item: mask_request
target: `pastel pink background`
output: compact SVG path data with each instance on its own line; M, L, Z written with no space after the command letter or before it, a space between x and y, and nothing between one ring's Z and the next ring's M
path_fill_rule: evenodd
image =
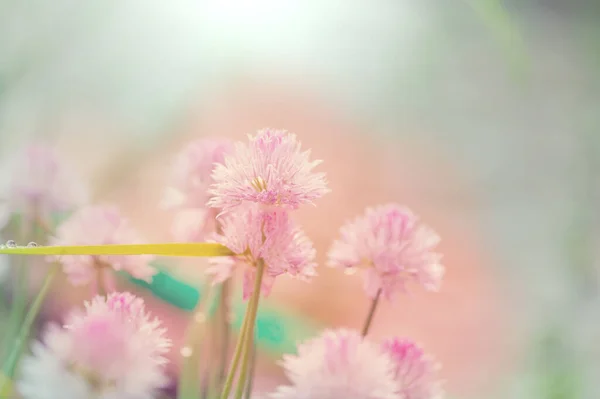
M287 129L296 133L306 148L312 148L314 157L325 160L320 169L327 173L333 191L313 207L306 207L298 212L298 218L316 244L321 262L340 225L347 219L363 211L366 206L392 201L402 203L412 208L442 235L441 250L447 270L441 293L427 293L415 286L410 295L379 307L371 334L376 338L393 335L408 336L418 341L443 364L443 376L450 394L483 396L496 390L504 374L518 359L520 341L517 332L512 328L514 308L505 294L505 280L489 267L490 254L486 252L477 220L472 220L462 211L478 200L467 179L455 164L435 142L419 141L419 131L411 131L410 139L395 138L394 130L387 135L377 135L355 125L328 107L326 102L308 91L297 88L286 91L248 83L233 88L214 100L210 107L192 108L188 116L164 143L142 152L134 142L105 140L94 134L94 121L80 121L63 126L59 146L96 189L95 201L117 203L149 241L170 240L169 234L171 215L158 209L159 200L168 178L169 166L174 154L188 141L196 137L221 136L244 140L246 134L266 126ZM278 280L271 298L309 317L331 326L360 327L370 303L363 294L360 276L346 276L339 271L321 267L318 278L309 285L284 278ZM164 320L177 346L181 344L187 321L184 313L149 298L151 309ZM55 313L86 298L88 292L63 285L51 300ZM258 386L265 389L282 380L282 374L273 359L261 358L259 370L261 380ZM176 273L198 283L202 277L202 261L182 265ZM176 347L171 353L175 369L179 353ZM69 132L78 130L84 133L75 136Z

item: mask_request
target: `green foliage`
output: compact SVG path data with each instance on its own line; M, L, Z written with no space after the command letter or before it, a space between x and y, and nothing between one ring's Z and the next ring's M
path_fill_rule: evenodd
M548 330L544 335L538 346L537 369L539 371L538 386L539 398L544 399L576 399L581 398L581 386L579 366L574 358L570 355L573 353L569 350L564 338L564 328L555 327Z
M467 0L470 5L488 28L492 35L502 48L508 58L514 74L517 79L525 79L529 71L529 66L530 62L522 36L516 24L510 14L506 9L502 0Z

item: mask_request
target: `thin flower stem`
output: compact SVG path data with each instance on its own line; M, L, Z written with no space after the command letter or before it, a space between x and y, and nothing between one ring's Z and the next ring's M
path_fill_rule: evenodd
M253 386L256 364L257 349L256 348L256 340L253 340L252 345L251 355L250 362L250 369L244 397L246 399L250 399L251 397Z
M229 353L230 339L230 320L231 284L231 279L227 279L220 285L218 314L216 328L221 340L220 343L220 350L217 370L216 373L216 391L220 392L226 377L226 373L227 361ZM221 222L217 219L217 211L214 215L215 223L215 230L217 234L221 235L223 234Z
M105 280L104 275L104 271L102 267L98 267L97 270L97 279L96 283L97 291L97 295L103 296L105 297L106 296L108 292L106 288Z
M254 340L254 330L256 317L261 293L262 279L265 266L263 259L258 259L254 288L247 312L249 315L249 322L246 333L245 342L243 349L241 369L235 399L241 399L243 394L248 372L251 346Z
M223 389L221 395L221 399L228 399L237 370L240 360L242 352L242 348L245 341L245 336L247 331L248 323L249 325L248 310L244 319L242 327L239 334L230 368L223 386Z
M188 349L192 352L184 355L181 374L178 382L177 399L198 398L201 390L200 383L199 371L201 347L203 340L203 333L205 329L206 314L205 310L206 304L210 302L210 294L211 286L209 285L203 301L199 303L193 314L193 318L189 327L183 349Z
M16 268L16 279L14 287L13 285L12 302L6 332L4 350L4 355L10 352L15 336L18 332L24 314L26 310L27 288L27 271L27 265L24 259L19 259Z
M363 326L362 333L363 337L367 335L371 326L381 295L382 291L383 290L379 289L376 295L371 304L367 318Z
M24 258L17 259L15 284L13 288L11 310L9 316L5 345L3 354L9 353L13 345L13 341L18 332L27 307L27 301L29 266ZM20 239L24 241L27 235L25 225L21 221L20 230Z
M221 345L217 381L218 389L220 389L225 379L226 373L226 368L229 350L230 332L230 302L230 280L228 279L222 283L219 298L220 305L219 306L219 321L221 329L220 333L221 339Z
M221 392L226 375L226 369L229 352L230 330L230 280L228 279L219 285L218 299L216 313L213 321L211 324L213 337L211 338L212 346L214 350L212 354L214 359L217 361L216 367L210 367L206 374L209 376L207 388L203 394L202 399L210 399L218 396Z
M4 364L2 369L4 378L0 381L0 393L4 393L7 389L7 385L11 383L17 365L25 346L29 334L34 322L42 307L42 305L51 287L53 281L60 268L60 264L53 264L45 279L41 288L38 294L26 315L16 340L7 359Z

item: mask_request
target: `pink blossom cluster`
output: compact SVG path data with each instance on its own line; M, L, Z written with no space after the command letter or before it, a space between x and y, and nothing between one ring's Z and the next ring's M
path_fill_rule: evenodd
M214 181L209 190L211 197L208 202L208 206L221 210L217 222L220 226L219 231L212 236L213 240L229 248L235 255L227 259L212 259L208 273L214 276L214 282L219 283L232 276L236 268L243 272L243 294L246 299L252 295L258 261L263 262L266 270L261 286L262 293L268 294L277 276L286 275L306 279L315 275L315 251L312 243L293 220L290 212L321 197L329 191L324 174L312 171L321 162L310 160L310 151L303 151L296 135L282 130L264 129L249 137L248 143L237 143L233 152L225 156L224 162L215 165L212 175Z
M165 336L166 331L158 320L152 318L145 309L143 300L129 293L111 293L106 297L98 296L86 303L83 311L76 310L69 314L63 326L50 325L44 334L42 340L34 343L31 355L23 359L18 389L24 399L81 399L94 398L139 399L154 398L169 381L165 373L166 355L171 345L170 340Z
M381 344L373 342L356 331L347 329L325 330L321 335L299 345L297 355L285 355L282 362L285 372L292 385L281 386L271 395L271 399L310 399L314 398L327 399L347 398L352 399L441 399L443 394L435 374L437 364L429 357L425 355L420 347L408 340L392 339Z
M234 278L238 271L241 275L244 300L249 300L248 309L259 304L258 298L268 295L277 278L284 275L308 281L317 275L316 251L311 241L294 219L294 211L304 205L312 204L329 191L324 173L315 171L320 162L312 159L310 151L304 150L295 134L282 130L264 129L248 137L247 142L234 143L218 139L203 139L192 142L176 157L171 183L164 196L163 206L174 211L173 235L178 241L218 243L227 248L232 255L211 258L205 271L215 285ZM153 256L79 255L49 256L48 261L59 264L71 284L90 286L93 297L83 308L71 311L62 326L50 325L22 362L17 388L24 399L86 399L152 399L170 381L165 374L166 356L171 344L160 321L151 317L141 298L117 290L115 272L123 271L138 279L150 281L157 271L151 264ZM297 353L284 356L281 363L289 382L263 397L278 399L442 399L444 395L437 373L439 366L421 347L408 339L392 338L379 343L367 336L371 313L362 332L346 328L325 330L321 334L298 345ZM444 273L440 254L436 252L439 236L406 207L392 203L370 208L343 226L328 252L328 265L349 272L363 270L365 296L373 301L373 313L381 295L390 301L410 283L416 283L431 291L439 290ZM29 164L38 177L15 191L21 200L39 207L40 211L49 212L67 209L74 211L52 234L50 245L80 245L84 246L144 243L139 235L117 208L109 205L85 205L73 210L73 197L63 198L45 185L47 180L60 181L57 162L32 157Z
M0 229L4 226L12 214L19 214L30 220L42 221L48 223L53 214L59 212L68 212L86 203L88 196L86 188L79 179L74 168L68 165L53 146L40 143L35 143L26 147L2 166L3 178L0 182Z
M57 228L56 235L50 238L51 245L92 245L115 244L137 244L143 242L135 231L130 225L129 221L121 215L120 211L115 206L87 206L76 211L63 223ZM94 285L95 292L101 289L115 290L115 285L113 271L125 271L135 278L151 281L152 276L158 271L148 263L155 258L149 255L125 256L64 255L51 257L49 261L56 261L62 263L64 271L73 285ZM102 283L107 287L98 287Z
M404 292L408 282L414 281L419 283L429 290L435 291L439 289L445 268L441 265L441 255L434 251L440 240L438 235L428 227L420 223L416 215L408 209L396 204L388 204L368 209L363 214L341 227L341 238L333 243L328 254L329 266L340 267L351 271L357 268L365 268L365 290L370 297L375 297L380 290L385 297L390 298L398 291Z
M215 165L223 161L226 155L233 151L233 143L225 139L199 139L191 142L178 154L174 161L171 176L171 184L166 190L162 200L162 208L176 210L175 219L171 230L173 236L177 241L186 242L200 242L205 239L207 235L215 231L216 226L215 217L217 212L206 205L210 198L209 188L214 182L212 175Z

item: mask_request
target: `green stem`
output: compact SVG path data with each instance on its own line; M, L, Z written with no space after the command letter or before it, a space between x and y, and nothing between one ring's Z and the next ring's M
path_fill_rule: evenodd
M234 352L234 354L230 368L224 384L223 386L223 390L221 394L221 399L228 399L230 393L232 388L233 381L235 377L239 362L241 357L243 344L244 343L248 325L248 318L246 314L238 338Z
M229 318L230 308L230 281L229 279L220 284L219 290L217 306L215 317L211 326L213 335L211 341L214 348L214 359L217 359L217 367L208 371L210 375L207 391L201 399L213 398L218 396L222 389L226 374L227 361L229 352L230 330L230 322Z
M16 278L15 285L13 288L13 299L10 311L6 336L5 337L4 354L9 353L13 345L13 341L19 330L23 316L26 310L27 296L26 297L28 277L28 266L24 259L17 259L16 272Z
M3 366L3 375L9 380L13 378L16 367L25 347L26 342L34 322L42 307L42 305L51 287L53 281L60 268L60 264L54 264L47 275L39 292L26 315L14 345L6 361ZM0 392L5 392L7 383L10 382L3 379L0 383Z
M255 339L252 343L252 348L250 362L250 369L248 379L246 386L245 395L245 399L251 399L252 392L255 372L256 366L256 357L257 355L256 343Z
M229 319L230 307L230 281L229 279L222 283L219 300L220 301L219 312L219 321L221 329L221 343L219 363L218 374L218 390L222 386L226 373L226 368L229 349L230 333L230 323Z
M16 280L13 289L12 297L13 299L9 316L7 331L5 338L5 344L3 354L8 354L13 346L13 340L15 339L27 308L27 302L29 266L27 263L25 258L19 258L16 262ZM25 241L28 235L23 220L21 220L19 228L20 232L20 240Z
M364 323L362 331L362 335L363 337L367 335L373 320L374 316L376 310L381 296L382 291L383 290L379 289L376 295L371 304L367 318Z
M184 344L184 348L189 348L191 351L190 355L184 356L181 374L178 383L177 398L182 399L195 398L199 397L201 389L200 385L200 371L199 371L201 347L203 340L203 332L205 327L206 315L205 309L206 303L210 302L210 292L207 291L205 298L198 306L194 313L193 319Z
M104 273L104 271L101 265L97 265L96 267L97 273L96 290L98 295L106 297L106 296L108 292L106 288Z
M247 312L249 313L248 317L249 321L246 332L245 343L243 349L241 370L235 397L237 399L241 399L244 392L244 388L246 383L249 365L250 353L254 338L254 329L261 291L262 279L265 265L263 259L258 259L257 266L254 289Z

